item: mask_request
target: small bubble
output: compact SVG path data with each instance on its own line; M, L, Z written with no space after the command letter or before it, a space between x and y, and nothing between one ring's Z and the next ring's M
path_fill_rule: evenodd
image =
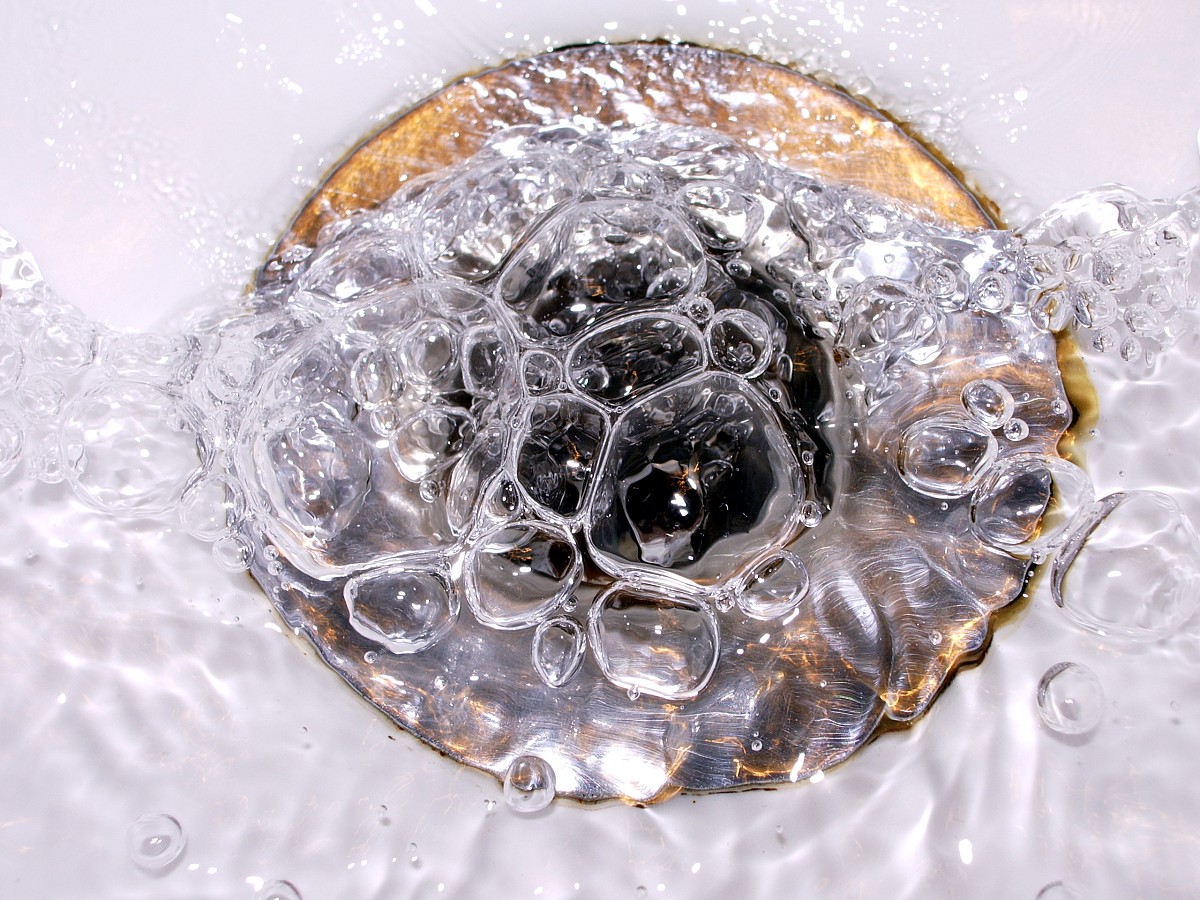
M724 612L730 611L736 603L736 595L731 591L723 591L716 594L713 599L714 604L719 611ZM637 699L635 697L630 699Z
M1015 403L1012 394L1005 386L994 380L988 379L976 379L967 384L962 390L961 400L965 409L986 426L993 429L1002 427L1011 420L1014 411Z
M264 884L254 895L253 900L302 900L302 896L294 884L285 880L274 880Z
M762 750L763 746L763 742L760 739L756 738L751 741L750 748L752 752L758 752Z
M806 500L801 503L799 513L801 522L805 527L812 528L816 527L821 521L823 517L823 512L820 506L817 502L810 500Z
M127 830L127 845L130 857L136 865L146 871L157 872L166 869L180 857L186 847L186 839L180 823L172 816L165 814L148 814L137 819Z
M378 651L370 650L365 652L363 657L365 662L368 664L375 664L379 658Z
M555 797L555 773L549 763L537 756L526 755L515 758L507 769L503 787L505 802L514 811L524 813L534 813L546 808Z
M1081 735L1092 731L1099 723L1103 712L1104 696L1100 681L1091 669L1079 663L1063 662L1051 667L1042 677L1037 690L1037 700L1039 712L1046 725L1055 732L1066 735Z
M640 898L644 898L648 896L648 889L642 885L638 885L635 891L635 895Z
M439 675L434 678L433 685L436 690L441 691L447 686L448 682L445 676Z
M714 313L714 307L712 302L705 296L690 298L685 305L686 314L695 321L702 325L708 322L712 317Z
M252 555L252 551L248 543L241 536L231 535L219 539L212 546L212 556L219 566L227 571L234 572L244 571L249 565Z
M1009 441L1018 442L1023 440L1029 436L1029 426L1023 419L1013 418L1004 427L1004 435Z
M438 497L440 493L440 483L435 477L427 477L422 479L419 485L419 492L421 499L428 503L434 502Z

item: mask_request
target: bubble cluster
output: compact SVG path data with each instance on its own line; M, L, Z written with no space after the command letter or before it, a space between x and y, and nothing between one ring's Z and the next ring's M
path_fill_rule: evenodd
M891 200L788 169L715 130L656 124L610 127L584 120L568 125L502 128L472 160L409 184L377 208L350 215L271 263L249 299L199 316L175 335L120 335L89 322L47 291L30 259L6 238L0 346L0 479L18 472L65 487L92 510L121 517L168 517L211 546L216 566L253 572L291 626L306 631L355 687L424 739L503 773L510 804L532 811L561 791L585 798L662 796L681 787L712 789L806 777L858 748L885 718L906 722L925 710L959 661L985 646L990 614L1020 594L1030 565L1055 558L1055 598L1082 625L1132 636L1164 634L1191 611L1200 547L1179 511L1136 498L1095 504L1087 475L1057 453L1072 413L1057 370L1055 334L1070 328L1128 358L1150 359L1177 335L1196 288L1197 199L1155 204L1114 188L1058 207L1021 232L959 231ZM1074 588L1065 567L1112 551L1132 583L1159 579L1145 602ZM1147 509L1167 559L1141 560L1107 544L1105 524ZM565 734L592 747L588 758L571 759ZM721 730L731 711L739 717L737 741Z
M1158 355L1174 343L1186 326L1184 314L1200 302L1200 273L1194 270L1200 221L1200 194L1193 190L1173 202L1148 200L1123 187L1113 186L1083 194L1057 204L1021 229L1029 245L1020 260L1016 275L1029 292L1029 312L1040 326L1056 332L1070 329L1084 346L1102 353L1113 353L1128 361L1152 366Z

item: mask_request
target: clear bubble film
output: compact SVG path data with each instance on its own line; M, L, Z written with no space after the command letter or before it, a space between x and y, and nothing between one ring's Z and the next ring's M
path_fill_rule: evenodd
M1031 566L1053 556L1054 599L1076 623L1133 639L1166 636L1193 612L1200 566L1197 536L1170 497L1133 491L1095 502L1086 474L1058 453L1073 414L1058 369L1058 343L1070 332L1083 347L1149 366L1179 336L1191 297L1199 220L1184 203L1149 201L1116 187L1063 203L1016 232L954 226L929 210L792 167L721 131L661 121L628 95L627 121L495 125L477 153L327 226L268 262L253 294L163 337L117 334L84 319L31 275L4 285L0 356L0 478L59 483L91 511L128 519L167 519L211 546L215 567L251 571L280 613L355 689L418 738L502 779L510 807L532 813L557 797L637 800L806 779L848 757L886 722L908 722L925 711L958 666L983 652L994 613L1021 595ZM1060 672L1038 695L1044 721L1063 734L1073 729ZM1098 568L1120 573L1097 592Z

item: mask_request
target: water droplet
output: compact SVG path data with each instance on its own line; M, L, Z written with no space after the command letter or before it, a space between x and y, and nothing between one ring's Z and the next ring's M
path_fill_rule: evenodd
M952 413L947 413L921 420L908 427L901 436L899 462L900 474L910 487L926 495L942 498L956 498L971 492L987 472L998 452L996 441L988 429L975 419Z
M1031 319L1039 327L1048 332L1058 332L1066 328L1074 319L1074 309L1073 302L1067 290L1063 289L1043 291L1034 301L1030 310Z
M1013 293L1013 285L1011 276L996 272L992 272L981 277L972 285L970 297L970 301L978 308L986 312L998 313L1006 309L1011 304Z
M322 541L328 541L343 530L354 520L362 506L369 486L370 472L369 451L362 436L330 413L320 412L303 418L266 439L263 462L259 464L259 471L276 509L286 512L300 532Z
M607 679L620 688L668 700L685 700L696 696L708 682L716 668L719 645L719 630L715 616L704 602L681 597L665 597L628 584L618 583L597 598L589 611L588 624L590 641L596 660Z
M1012 442L1019 442L1025 440L1029 434L1029 427L1027 422L1019 418L1011 418L1003 429L1005 437Z
M459 602L446 576L439 571L421 571L398 565L368 571L351 578L343 589L351 626L361 635L382 645L394 654L413 654L431 647L444 637L457 621Z
M522 357L522 377L525 385L530 394L537 395L557 390L563 379L562 366L554 356L544 351L529 351Z
M212 546L212 555L219 567L227 571L234 572L244 571L249 567L253 552L249 544L243 537L236 535L226 535L216 540Z
M174 863L184 851L187 841L180 823L172 816L160 813L144 815L131 824L127 832L126 839L129 855L136 866L150 872L162 872Z
M1097 727L1103 714L1104 702L1103 690L1098 678L1091 669L1081 664L1072 662L1063 662L1052 666L1043 676L1037 688L1037 705L1042 719L1051 730L1063 735L1079 735L1088 733Z
M401 336L397 343L397 355L404 373L408 379L419 385L434 386L440 385L457 371L459 347L459 340L454 325L443 319L423 319Z
M17 390L18 407L28 416L37 419L49 419L57 416L61 409L64 398L63 385L56 379L46 375L35 375L24 378Z
M701 367L703 362L703 340L699 331L685 320L654 315L619 319L608 326L591 331L573 347L567 361L568 380L579 390L602 402L617 404L625 402L684 376Z
M740 609L753 619L768 620L782 617L796 609L808 593L810 582L808 572L800 558L790 552L784 551L755 567L747 577L737 599Z
M73 313L50 316L34 339L32 350L48 369L55 372L69 372L78 370L89 364L93 360L96 337L95 326L80 315Z
M205 364L204 378L206 386L213 397L220 401L235 401L248 393L254 387L259 374L261 361L259 352L252 346L238 343L228 344L223 343Z
M503 527L483 537L469 552L463 567L464 585L468 602L477 619L493 628L514 629L529 627L547 618L560 603L575 590L580 577L581 557L569 533L552 525L525 520Z
M535 669L543 681L551 687L561 687L574 677L582 664L586 648L586 639L582 626L571 618L559 617L541 623L535 633L532 646L532 658Z
M1051 584L1056 603L1078 624L1103 634L1115 634L1138 640L1152 640L1168 636L1191 615L1200 599L1200 539L1174 499L1157 491L1120 492L1105 497L1071 534L1060 551L1051 572Z
M503 788L505 802L508 807L519 813L535 813L547 807L554 799L556 787L554 770L546 760L530 755L522 755L513 760L506 771Z
M240 485L229 476L216 475L196 481L182 496L178 512L179 520L187 532L202 540L213 541L230 532L239 524L245 512L245 497Z
M715 311L712 301L706 297L701 296L699 297L693 297L686 301L684 307L687 315L698 324L703 326L711 319Z
M1082 469L1060 458L1029 454L1020 454L1003 459L973 493L970 511L972 527L983 541L1018 556L1029 556L1036 552L1044 553L1060 544L1080 516L1088 511L1093 500L1092 482Z
M350 383L355 401L365 408L369 410L388 402L404 389L403 379L393 363L391 354L382 348L376 347L362 351L355 360L350 371Z
M1117 319L1117 306L1109 292L1098 284L1085 282L1085 283L1071 285L1070 292L1074 306L1075 316L1081 326L1091 329L1102 329Z
M459 407L432 405L425 407L399 424L392 436L389 446L391 457L401 475L408 481L419 484L429 476L447 469L473 441L475 432L475 421L469 412Z
M706 333L710 354L715 363L723 369L747 378L754 378L763 372L769 362L773 348L772 336L768 324L749 311L741 309L725 309L717 312L707 326Z
M808 528L815 528L822 520L824 516L824 512L820 504L812 500L805 500L800 504L799 514L800 520L803 525ZM809 453L809 465L813 454Z
M998 382L990 379L976 379L966 385L961 393L962 402L967 411L989 428L994 429L1004 426L1012 417L1015 406L1015 401L1008 389Z

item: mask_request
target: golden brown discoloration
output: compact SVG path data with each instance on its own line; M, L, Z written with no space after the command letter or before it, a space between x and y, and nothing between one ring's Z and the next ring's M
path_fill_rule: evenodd
M685 45L633 43L572 48L509 63L457 81L404 113L347 154L311 196L273 252L275 256L298 244L312 244L323 226L357 210L375 207L416 176L438 171L473 156L500 127L523 124L549 125L582 116L612 126L649 111L658 122L713 128L762 151L785 164L827 180L859 186L927 210L952 223L970 228L994 225L981 204L934 155L890 119L839 90L790 69L738 54ZM637 112L631 112L630 98L636 98Z

